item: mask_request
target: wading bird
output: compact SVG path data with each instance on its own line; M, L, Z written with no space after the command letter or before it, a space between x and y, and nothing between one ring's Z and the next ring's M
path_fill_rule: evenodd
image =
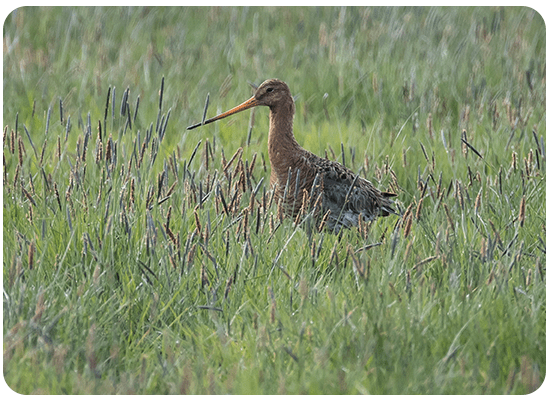
M284 214L294 218L307 207L312 207L313 214L325 221L327 229L337 233L343 228L357 226L361 217L363 221L373 221L379 216L387 216L395 213L392 199L396 194L380 191L367 180L362 178L341 164L318 156L302 148L295 139L293 132L293 122L295 110L294 100L286 83L277 79L269 79L261 84L250 99L226 112L187 128L189 130L218 120L256 106L266 106L270 108L269 120L268 153L271 166L271 183L275 191L275 198L283 208Z

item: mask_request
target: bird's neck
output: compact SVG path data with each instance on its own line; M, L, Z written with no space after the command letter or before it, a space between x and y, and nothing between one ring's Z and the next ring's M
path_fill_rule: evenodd
M294 157L300 153L301 148L295 139L293 132L294 104L292 100L277 107L271 107L270 112L270 120L268 142L268 149L269 157L273 170L278 174L286 174L288 170L288 166L292 165Z

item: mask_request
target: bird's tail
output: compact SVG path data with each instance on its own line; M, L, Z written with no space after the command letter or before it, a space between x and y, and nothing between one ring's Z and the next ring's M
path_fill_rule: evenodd
M380 215L383 216L388 216L391 214L400 215L400 213L396 212L394 208L393 207L394 202L392 198L397 196L397 194L388 192L381 192L382 198L380 210Z

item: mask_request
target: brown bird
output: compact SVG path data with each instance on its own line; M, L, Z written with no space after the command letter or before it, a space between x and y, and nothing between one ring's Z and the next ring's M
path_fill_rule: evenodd
M364 221L373 221L379 216L386 216L396 213L392 206L392 199L396 194L380 191L367 180L362 178L341 164L318 156L302 148L295 139L293 132L293 121L295 110L294 100L286 83L277 79L269 79L261 84L250 99L226 112L200 123L187 127L188 130L207 124L256 106L268 106L270 110L269 120L268 151L271 168L271 182L275 191L275 198L282 205L285 215L295 217L309 205L316 216L324 220L328 229L337 233L342 229L358 225L360 216Z

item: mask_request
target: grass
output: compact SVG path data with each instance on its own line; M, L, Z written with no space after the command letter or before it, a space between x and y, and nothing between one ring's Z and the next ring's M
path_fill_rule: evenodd
M3 296L4 381L17 393L72 394L506 394L530 394L542 384L546 374L545 141L546 26L535 10L522 8L20 8L11 13L4 23L3 258ZM253 122L245 113L191 132L184 127L201 119L206 95L211 94L209 116L245 101L251 93L247 80L257 84L270 76L286 80L296 98L295 132L298 142L318 154L343 162L381 188L396 191L403 216L385 218L339 237L312 229L311 221L280 220L270 199L266 109L256 109Z

